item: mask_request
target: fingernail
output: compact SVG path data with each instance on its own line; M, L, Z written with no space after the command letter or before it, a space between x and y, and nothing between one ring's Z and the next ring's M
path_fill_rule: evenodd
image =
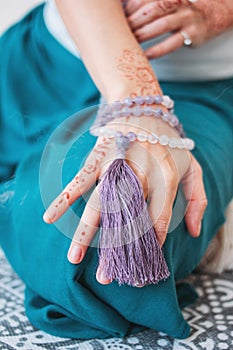
M98 281L103 282L108 281L108 279L104 273L101 269L98 269L97 274L97 279Z
M49 209L45 212L44 217L45 221L46 219L49 220L54 220L57 214L57 209L53 208L52 208L50 209Z
M69 258L72 262L76 262L80 261L82 253L82 249L78 246L77 245L73 245L73 247L72 247L70 252L69 253Z
M148 51L146 52L145 53L148 58L153 58L153 53L154 52Z

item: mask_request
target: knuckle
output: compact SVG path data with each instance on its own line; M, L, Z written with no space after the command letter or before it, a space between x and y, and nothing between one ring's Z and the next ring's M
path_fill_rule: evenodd
M187 7L183 9L183 13L182 16L183 14L183 19L185 20L189 20L193 18L193 10L189 7Z
M164 17L159 20L160 22L161 28L163 29L171 27L170 26L170 21L165 17Z
M162 12L166 12L165 13L170 10L177 7L179 5L179 1L177 0L162 0L164 1L159 1L156 3L155 1L156 7L159 7Z
M167 230L167 225L168 221L164 218L161 218L156 221L155 226L156 233L159 237L163 237L166 234Z
M173 160L172 161L170 155L166 160L164 164L164 173L166 184L168 187L172 187L177 186L179 177L177 168Z
M207 207L208 203L208 202L207 198L203 198L202 200L201 198L200 205L202 209L205 209Z

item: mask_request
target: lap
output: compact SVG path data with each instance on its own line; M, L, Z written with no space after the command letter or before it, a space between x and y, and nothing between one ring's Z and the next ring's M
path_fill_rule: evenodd
M203 227L201 237L195 240L188 235L183 219L168 236L164 248L165 257L168 263L171 273L169 279L156 285L140 289L125 286L119 287L115 282L108 286L100 286L95 279L95 272L98 261L96 249L90 248L84 262L78 266L70 265L66 257L71 237L77 223L69 213L64 218L62 223L58 225L48 226L42 221L44 207L39 186L39 167L41 159L41 153L34 154L18 168L16 179L16 192L13 204L11 221L13 226L11 236L3 244L13 265L29 287L26 302L28 309L28 314L37 326L55 334L57 321L51 317L46 324L42 324L42 310L48 316L48 305L43 309L43 300L49 301L49 305L59 305L63 310L65 325L71 318L73 323L87 325L75 333L73 328L69 325L63 327L64 335L72 337L76 336L85 337L87 328L96 329L96 336L119 335L138 329L135 324L161 330L175 337L188 336L188 327L181 314L178 304L175 282L190 273L200 260L210 240L224 221L224 210L232 194L232 170L230 150L232 140L229 132L228 119L222 121L214 108L208 108L203 104L187 100L186 105L181 105L177 97L177 109L188 135L194 138L197 145L195 155L202 166L209 205L203 220ZM93 140L87 132L82 139L73 144L64 164L63 182L65 182L75 174L82 162L83 158L93 146ZM51 179L43 186L51 192L54 176L54 168L47 167L44 171L44 178ZM85 200L81 199L73 206L73 210L79 218L85 206ZM205 123L209 123L209 127L201 128L203 123L201 117L205 110L206 116ZM176 199L184 209L182 193ZM89 320L89 314L95 309L95 320ZM37 307L31 301L32 295L39 300ZM217 130L223 141L219 144L215 134ZM223 179L227 163L229 174ZM112 328L106 325L110 316ZM166 321L169 316L170 322L168 327ZM186 120L187 108L190 111ZM62 228L66 228L65 234ZM55 279L56 274L60 277ZM60 276L65 277L63 281ZM59 313L63 314L60 308ZM33 295L30 290L34 291Z

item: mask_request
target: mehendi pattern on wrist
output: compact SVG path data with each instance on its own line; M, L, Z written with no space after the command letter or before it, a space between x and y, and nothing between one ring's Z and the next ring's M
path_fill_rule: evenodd
M135 90L130 93L130 97L135 97L139 95L143 96L153 94L151 95L161 94L161 90L159 84L157 80L154 72L148 60L144 54L140 49L124 49L122 56L118 60L117 65L117 69L122 73L123 77L135 83Z

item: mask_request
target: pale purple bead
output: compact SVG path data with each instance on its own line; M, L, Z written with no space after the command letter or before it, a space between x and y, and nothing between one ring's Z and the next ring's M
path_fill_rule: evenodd
M178 143L177 142L177 147L180 149L184 149L185 148L185 144L183 140L184 139L180 139Z
M122 150L127 150L129 148L130 142L129 138L126 136L121 136L123 137L116 138L116 143L117 147L121 150L124 149Z
M158 136L155 134L149 134L147 140L148 138L148 142L151 144L156 144L158 141Z
M194 141L190 139L186 139L185 142L185 147L189 150L190 150L194 149L195 145Z
M128 132L126 136L127 136L128 139L132 142L136 140L136 134L133 132Z
M122 116L127 117L131 115L132 111L132 109L128 107L124 107L121 112L122 112Z
M166 112L164 112L162 118L164 121L170 121L170 114Z
M98 129L98 133L100 136L105 134L105 127L101 127Z
M174 107L174 101L168 96L163 96L163 101L162 103L166 108L171 109Z
M182 149L184 148L184 144L182 139L178 139L177 144L177 148Z
M102 111L105 113L112 113L112 106L110 105L103 105Z
M133 99L128 97L124 99L123 102L124 105L130 107L133 105Z
M123 105L121 101L115 101L112 103L112 107L114 111L115 110L118 111L122 109Z
M159 138L159 143L164 146L167 145L168 145L169 139L167 135L161 135Z
M163 115L163 112L161 108L156 108L153 113L155 115L153 116L160 117Z
M116 110L112 112L112 117L115 118L121 117L121 111L120 110Z
M170 146L168 147L175 148L179 145L178 144L179 139L175 138L171 138L169 141L168 145Z
M142 115L142 109L138 106L134 107L133 106L132 111L134 116L138 117Z
M90 133L95 136L98 136L98 128L97 127L93 127L90 129Z
M150 104L149 105L154 103L154 99L153 96L148 95L148 97L147 95L144 99L146 104Z
M143 142L147 141L147 137L148 137L147 133L142 131L143 132L139 132L137 135L137 139L139 142Z
M178 118L174 115L171 115L170 124L174 127L178 126L179 122Z
M160 95L156 95L154 98L154 102L157 104L161 104L163 101L163 97Z
M107 114L105 117L107 121L109 121L113 119L114 118L112 114ZM118 116L117 114L116 117Z
M117 138L121 138L125 135L120 131L118 131L115 133L115 137Z
M106 136L109 138L114 138L115 136L115 131L112 129L107 129L106 132Z
M125 159L125 151L121 149L119 149L117 150L116 159Z
M144 97L140 96L136 96L134 99L134 102L139 105L140 105L144 104L145 100Z
M144 115L149 116L151 116L153 113L153 109L150 107L145 107L143 110Z

